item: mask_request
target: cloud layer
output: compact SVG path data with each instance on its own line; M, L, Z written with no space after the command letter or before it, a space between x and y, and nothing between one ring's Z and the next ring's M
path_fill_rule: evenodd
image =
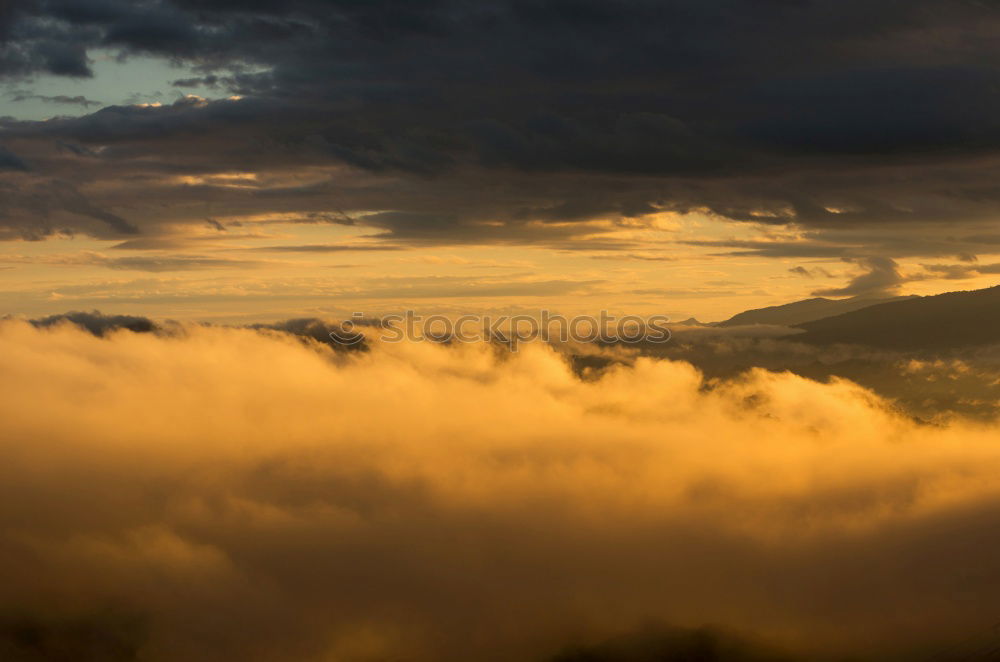
M747 2L492 0L407 3L299 0L293 2L33 0L14 4L0 18L0 75L14 81L38 73L81 78L92 75L89 54L98 49L181 61L204 75L173 81L177 91L208 88L220 92L215 102L189 96L161 106L109 106L86 116L38 123L7 121L0 135L10 153L0 152L0 167L34 173L17 186L20 191L62 185L85 189L94 206L69 208L69 193L25 218L17 202L2 210L4 225L15 235L38 237L67 228L102 236L127 234L137 224L150 233L168 223L204 223L191 206L210 204L215 213L379 211L362 222L387 239L411 243L579 243L595 218L641 218L657 211L703 211L726 219L767 224L796 223L833 241L826 250L853 258L982 253L988 246L948 234L878 247L876 227L898 239L912 236L912 226L979 228L997 215L997 149L1000 144L995 31L1000 20L995 1L808 0ZM204 177L238 170L258 173L260 181L242 188L212 182L177 187L177 175ZM80 146L77 154L51 152L54 142ZM862 236L863 251L839 231ZM68 214L59 224L44 219ZM128 189L114 186L127 175Z
M0 612L5 624L2 646L25 653L25 627L38 641L89 642L151 660L506 660L545 659L572 644L587 644L655 621L684 626L715 624L759 636L795 652L871 656L944 643L988 627L1000 611L994 520L1000 510L998 429L966 422L926 427L899 416L875 395L845 381L822 384L784 373L756 372L708 385L688 363L642 359L581 381L557 353L534 345L513 356L482 345L383 344L350 356L277 330L182 327L143 334L102 329L103 338L67 323L40 327L8 319L0 324L0 376ZM84 623L101 637L72 637L66 623Z

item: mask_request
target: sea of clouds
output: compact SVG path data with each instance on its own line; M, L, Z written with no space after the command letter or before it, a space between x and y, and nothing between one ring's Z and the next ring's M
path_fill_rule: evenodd
M639 357L582 380L560 351L530 343L514 355L487 344L373 343L368 351L344 352L283 330L189 326L149 334L110 328L100 336L65 321L41 327L11 318L0 322L0 655L15 660L414 660L546 660L571 646L592 644L654 623L680 627L717 626L811 659L888 659L928 651L982 631L1000 618L1000 427L959 417L934 425L916 423L873 393L845 380L819 381L760 369L710 383L688 362Z

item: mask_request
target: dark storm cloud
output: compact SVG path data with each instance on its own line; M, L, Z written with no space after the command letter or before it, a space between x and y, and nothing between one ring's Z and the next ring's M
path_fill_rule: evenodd
M971 265L978 261L977 253L995 253L996 238L990 234L956 236L952 231L955 225L962 224L962 219L956 218L953 224L924 223L915 225L906 225L898 229L884 226L849 226L842 228L831 227L805 231L796 236L777 235L773 238L751 239L715 239L681 240L681 244L712 249L715 256L754 256L780 258L853 259L869 257L915 256L954 260ZM977 224L988 228L996 221L984 219Z
M86 108L103 105L100 101L93 100L80 95L71 96L65 95L47 95L33 94L29 92L21 92L14 95L10 101L17 102L31 100L36 100L51 103L70 105L80 105Z
M754 255L772 257L819 258L841 257L850 254L852 246L807 239L803 241L797 241L729 240L692 240L683 242L688 245L704 247L733 249L721 253L722 255L743 256Z
M55 234L71 234L76 231L82 231L97 237L119 236L138 233L137 227L127 220L95 204L72 185L65 181L17 173L0 180L0 238L42 239ZM15 168L19 160L14 162L14 169L22 170L27 167ZM0 166L4 155L0 152Z
M864 296L894 293L905 280L894 260L883 257L870 257L851 260L866 270L862 273L856 276L845 287L816 290L813 294L831 296Z
M194 77L183 79L179 79L171 81L171 85L177 87L208 87L213 88L217 87L220 81L220 77L213 75L207 75L209 76L198 77Z
M953 225L992 219L1000 208L1000 111L996 3L944 0L738 2L507 0L402 2L169 0L143 2L40 0L15 4L2 15L0 74L15 77L32 73L88 75L87 49L101 47L168 58L195 67L197 75L172 81L176 87L207 86L245 98L207 103L193 98L160 108L110 107L86 117L41 123L6 123L5 132L39 150L47 138L108 149L103 170L71 179L164 171L217 172L235 168L267 170L344 165L393 181L361 192L314 184L258 190L258 208L273 195L298 202L298 212L323 212L335 207L386 210L370 220L394 240L442 242L552 241L542 226L516 227L522 221L587 221L597 217L641 217L655 211L707 211L733 220L863 229L914 223ZM222 193L190 186L169 199L203 201ZM830 251L827 255L857 257L855 250Z
M1000 264L960 264L946 265L936 264L922 265L925 270L933 274L937 277L941 277L949 279L958 279L967 278L979 274L1000 274Z

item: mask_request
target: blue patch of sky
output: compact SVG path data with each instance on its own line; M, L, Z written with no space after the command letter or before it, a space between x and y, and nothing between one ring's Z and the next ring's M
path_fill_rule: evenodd
M9 81L0 86L0 117L12 117L19 120L42 120L57 116L78 116L92 113L104 106L143 103L170 103L188 93L211 98L227 96L226 90L197 85L178 87L172 85L171 81L198 77L198 73L189 67L162 59L145 56L131 56L121 59L113 51L99 50L89 54L94 75L90 78L72 78L48 75ZM79 98L77 102L66 101Z

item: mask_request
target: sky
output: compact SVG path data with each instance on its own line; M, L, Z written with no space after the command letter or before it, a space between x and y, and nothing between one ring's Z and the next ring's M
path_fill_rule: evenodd
M995 3L986 0L704 2L501 0L462 2L333 1L21 0L4 5L0 20L0 310L33 317L78 308L210 322L416 310L450 313L541 309L723 319L741 310L805 298L926 294L993 285L1000 270L996 150L1000 134Z

